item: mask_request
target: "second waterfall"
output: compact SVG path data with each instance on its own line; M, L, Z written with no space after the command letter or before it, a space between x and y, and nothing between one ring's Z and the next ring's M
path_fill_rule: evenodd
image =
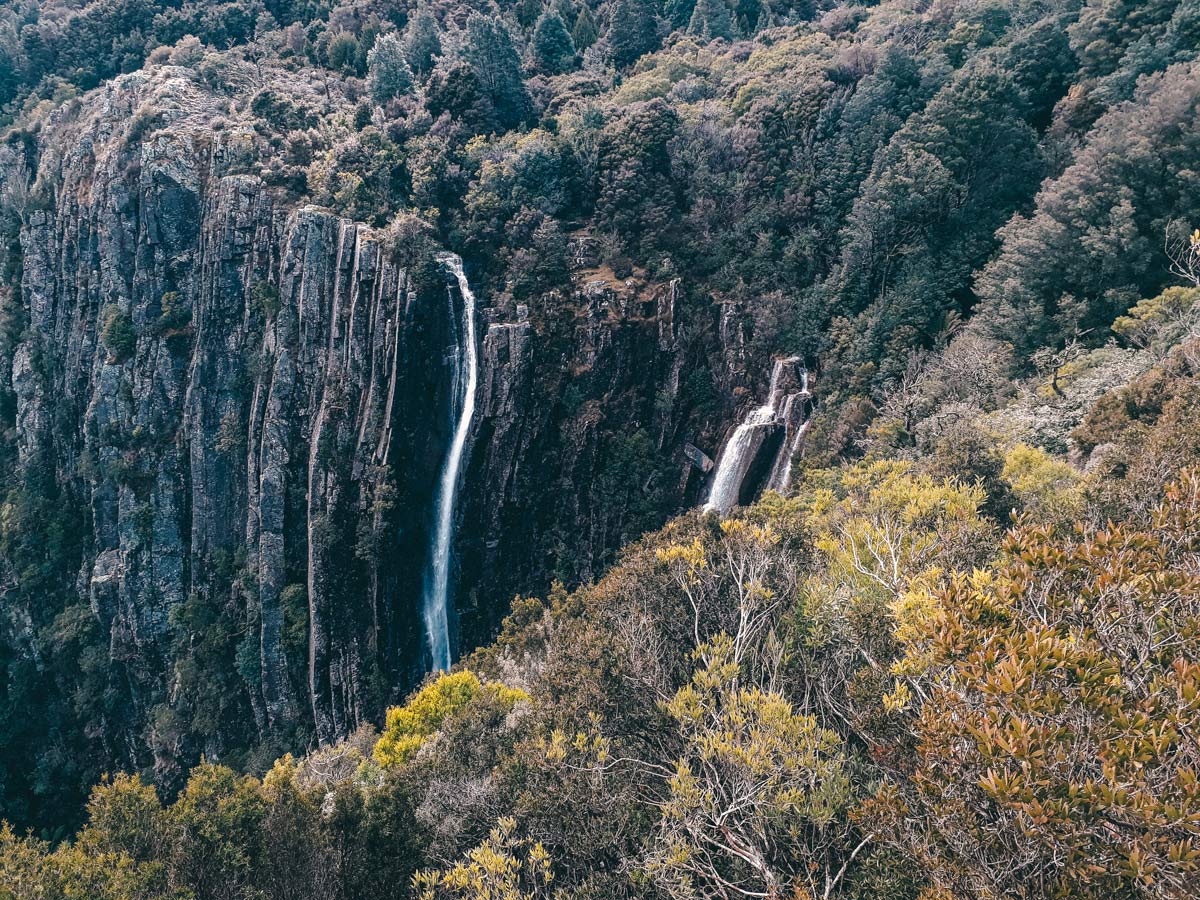
M475 331L475 299L459 256L447 253L437 259L456 279L462 300L462 327L451 327L455 341L452 368L451 411L456 418L452 440L442 470L435 501L435 518L424 588L423 613L432 659L432 667L435 671L449 669L453 659L450 619L450 576L456 502L462 466L475 408L475 396L478 376ZM448 290L452 324L454 319L454 294Z

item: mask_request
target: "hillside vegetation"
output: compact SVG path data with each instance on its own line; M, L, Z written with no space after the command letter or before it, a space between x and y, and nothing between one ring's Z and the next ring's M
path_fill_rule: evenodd
M1108 438L1107 464L1086 475L1028 444L965 440L918 462L872 456L855 464L810 471L790 500L774 494L728 518L692 513L639 543L596 585L516 601L499 637L449 674L434 676L382 725L299 759L283 757L260 780L208 762L193 770L181 795L167 802L135 775L108 778L93 791L82 832L57 848L8 830L0 838L0 883L16 897L428 897L432 898L787 897L1189 897L1200 873L1200 471L1194 421L1197 346L1193 341L1089 409L1075 439ZM1018 518L1013 526L991 511L1003 504Z

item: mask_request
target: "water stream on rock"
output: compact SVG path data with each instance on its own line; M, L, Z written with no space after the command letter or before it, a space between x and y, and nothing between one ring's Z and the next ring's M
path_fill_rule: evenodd
M442 471L435 503L435 527L431 543L423 603L423 613L434 670L448 670L453 660L450 626L450 569L456 501L464 454L474 412L477 381L477 358L474 315L475 299L459 256L447 253L437 259L456 279L463 302L461 330L454 327L455 349L452 370L451 405L457 416L455 431ZM451 315L453 320L454 303L453 292L448 290Z
M751 411L741 425L737 428L719 457L716 473L704 510L723 512L737 505L743 481L752 460L754 431L775 423L780 391L779 384L785 367L796 362L795 358L775 359L767 403Z
M797 403L805 404L811 397L808 385L809 379L807 369L802 369L800 373L800 393L788 395L782 415L783 419L794 433L785 437L768 483L769 488L782 494L787 491L791 483L792 462L798 453L812 424L812 417L805 416L799 426L792 429L796 417L793 412L793 405Z

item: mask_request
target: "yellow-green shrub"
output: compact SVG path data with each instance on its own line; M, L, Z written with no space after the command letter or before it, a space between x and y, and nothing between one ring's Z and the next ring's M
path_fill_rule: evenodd
M1066 462L1056 459L1039 448L1018 444L1006 454L1002 476L1026 511L1040 522L1049 523L1066 522L1081 515L1083 499L1079 474Z
M525 693L497 682L483 682L471 671L464 670L454 673L443 673L415 693L405 705L391 708L387 711L384 732L372 752L377 763L384 767L400 765L411 759L427 739L439 731L446 720L466 707L479 696L488 693L509 708L527 697Z

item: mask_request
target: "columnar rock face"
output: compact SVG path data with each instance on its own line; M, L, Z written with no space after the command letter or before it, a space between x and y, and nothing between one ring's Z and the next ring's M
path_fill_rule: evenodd
M7 147L0 168L9 186L36 176L22 219L21 301L28 328L2 364L14 406L21 480L48 479L71 509L80 530L79 571L59 573L63 605L86 604L106 639L109 701L96 731L114 765L155 762L167 778L175 761L264 740L335 739L400 697L428 667L418 611L437 473L451 432L446 351L451 341L445 281L407 271L396 260L414 256L385 235L268 186L239 151L243 125L215 131L210 122L225 106L177 71L119 77L82 104L58 112L26 159ZM717 438L738 413L729 407L731 358L714 305L697 301L685 310L679 283L615 282L582 270L573 289L518 306L505 295L479 297L479 388L459 505L455 583L462 647L472 646L493 632L515 592L544 592L554 577L574 583L597 575L620 545L702 498L707 476L684 451L699 447L715 458ZM217 677L229 689L215 720L188 731L173 716L199 677ZM6 601L6 630L46 616Z
M210 131L190 85L131 76L106 89L92 112L62 122L41 139L37 189L51 201L27 214L23 234L22 294L30 326L12 361L21 462L27 466L48 464L87 509L90 531L79 585L110 642L114 682L128 685L127 723L113 723L115 733L143 726L153 708L171 702L178 659L172 616L191 604L231 618L247 631L236 656L256 730L281 732L309 720L323 740L342 734L376 711L366 697L367 668L381 655L410 660L417 645L404 586L420 573L380 574L396 523L422 529L423 512L388 517L388 468L434 452L435 432L396 448L397 421L431 419L440 397L433 363L444 303L419 301L405 272L371 229L311 206L289 204L253 175L228 173L225 143ZM151 97L170 126L140 144L120 125ZM288 628L307 633L301 645L285 647ZM421 665L418 654L403 677L410 682ZM412 484L430 474L409 466Z

